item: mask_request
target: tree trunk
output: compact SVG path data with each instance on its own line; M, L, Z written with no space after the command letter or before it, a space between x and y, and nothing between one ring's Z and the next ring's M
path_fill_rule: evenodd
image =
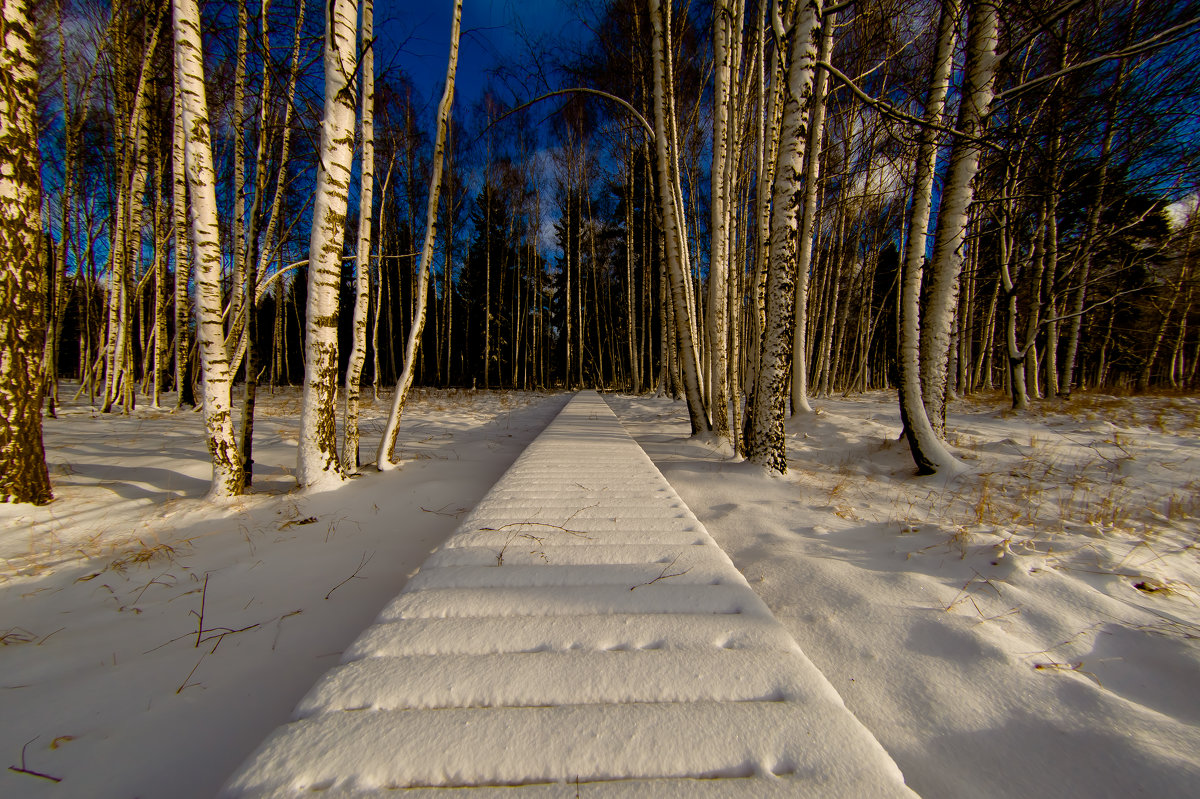
M380 471L396 468L392 460L403 408L414 377L414 371L426 315L428 275L436 238L438 201L449 121L453 96L458 55L462 0L454 0L449 59L444 90L438 109L438 121L426 218L426 229L422 251L415 312L407 342L403 371L398 381L392 408L385 426L377 454L376 465Z
M0 48L0 94L5 100L0 106L0 301L5 307L0 319L0 359L7 373L0 385L0 501L44 505L53 499L43 447L41 408L43 395L42 366L45 327L43 243L40 202L41 189L39 155L36 128L38 91L35 25L25 0L3 0L3 44Z
M180 80L176 80L173 89L174 104L173 115L172 161L173 220L175 241L174 316L176 333L175 350L175 386L177 393L177 409L185 406L194 407L195 401L189 367L190 343L190 320L191 316L188 285L190 280L190 247L188 229L187 196L187 178L185 160L185 136L183 124L182 100Z
M829 75L823 70L818 70L815 78L811 116L805 155L806 163L803 215L800 223L794 310L794 330L792 352L791 410L793 414L813 413L808 397L806 349L809 275L812 264L813 239L816 216L820 173L820 162L825 114L825 97ZM824 20L818 60L828 61L831 53L836 17L835 11Z
M905 433L919 474L932 474L943 468L953 467L955 459L942 443L934 428L923 400L920 354L920 301L923 263L925 256L937 154L937 133L928 125L941 123L953 59L959 8L958 0L943 0L939 25L938 43L930 78L924 114L926 125L921 128L915 167L913 197L908 226L908 235L898 308L900 329L898 350L900 411Z
M180 86L187 172L192 206L190 218L197 288L197 324L203 391L203 408L209 448L213 463L213 475L209 498L220 499L241 494L244 483L244 473L234 433L230 393L232 378L228 355L223 345L221 282L222 259L211 148L198 6L195 0L173 0L176 73Z
M325 6L324 66L325 96L309 255L305 348L305 373L299 435L297 481L301 487L324 488L338 485L344 476L337 452L335 411L338 371L338 313L344 231L354 146L355 97L351 77L356 73L355 36L357 17L357 0L333 0Z
M673 105L669 87L672 82L668 74L664 52L672 45L669 30L670 7L663 10L661 0L647 0L652 23L652 44L656 139L660 199L666 260L671 287L676 333L691 426L692 435L708 429L708 419L701 394L697 352L694 338L687 284L690 280L684 265L688 244L679 201L679 169L677 152L672 148L671 121Z
M804 0L787 36L790 45L786 93L772 197L770 249L767 272L766 323L761 342L760 367L755 386L750 437L747 442L749 459L769 470L783 474L787 469L784 421L790 393L788 370L792 357L795 294L795 272L799 243L805 149L808 137L809 109L813 91L821 27L821 0Z
M356 472L359 464L359 432L358 425L360 382L366 353L368 307L370 299L370 272L371 228L373 213L374 149L373 105L374 101L374 83L373 0L363 0L360 38L363 52L361 68L362 91L361 104L362 158L358 237L354 279L355 285L355 297L352 322L352 348L345 381L345 411L343 429L343 468L349 473Z
M930 268L930 281L921 328L921 386L926 412L939 438L944 437L948 346L957 296L969 210L973 195L973 180L978 169L981 146L972 138L983 135L993 95L993 82L997 61L995 52L998 35L998 12L993 0L968 0L968 33L966 74L957 127L963 134L954 138L938 217L936 238Z

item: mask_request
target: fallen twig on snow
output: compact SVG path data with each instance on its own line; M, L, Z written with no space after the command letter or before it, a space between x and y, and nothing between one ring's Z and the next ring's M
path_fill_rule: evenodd
M26 759L26 750L29 745L37 740L37 736L29 741L22 747L21 756L21 763L20 767L14 766L9 766L8 770L48 780L57 783L62 782L62 778L57 777L41 772L27 768Z
M359 573L364 566L368 564L375 554L374 551L368 555L365 551L359 565L351 575L336 585L323 597L328 600L334 591L353 579L365 579L358 577Z
M684 575L691 571L691 567L679 572L668 573L670 569L674 566L680 556L677 553L672 559L662 570L658 576L648 582L633 586L629 589L632 591L639 587L651 585L661 580Z

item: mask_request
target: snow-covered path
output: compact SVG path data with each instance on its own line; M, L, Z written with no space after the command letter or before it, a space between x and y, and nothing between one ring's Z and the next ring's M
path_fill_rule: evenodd
M597 394L579 393L531 445L450 538L295 709L293 722L274 731L225 786L229 797L289 796L320 788L325 796L360 796L387 789L469 787L479 794L511 796L516 785L528 796L630 796L862 797L911 796L896 765L807 658Z

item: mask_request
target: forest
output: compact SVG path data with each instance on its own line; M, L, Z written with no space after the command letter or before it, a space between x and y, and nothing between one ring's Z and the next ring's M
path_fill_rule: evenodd
M405 3L193 0L25 0L5 3L3 191L4 232L0 492L7 501L45 503L52 497L39 430L68 386L107 415L165 401L202 408L214 467L211 498L239 495L252 479L255 393L285 385L304 386L296 479L302 487L339 481L365 464L388 469L410 386L523 389L590 387L686 397L692 434L710 436L771 471L786 472L784 421L811 413L810 397L895 388L917 471L950 473L962 466L944 440L948 397L1004 391L1016 412L1080 392L1194 392L1199 380L1197 193L1200 188L1200 5L1168 0L878 0L836 3L817 0L581 0L565 10L574 39L524 34L519 52L497 54L469 100L454 95L460 48L478 47L480 32L460 32L461 0L443 3L451 45L436 76L405 73L373 20L416 14ZM357 397L394 391L393 410L376 456L359 452Z

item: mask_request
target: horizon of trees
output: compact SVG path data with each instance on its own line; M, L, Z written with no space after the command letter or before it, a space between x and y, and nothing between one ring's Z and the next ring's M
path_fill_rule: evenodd
M579 42L528 41L528 56L498 64L480 99L453 108L439 170L429 110L440 84L424 95L415 77L371 65L370 1L340 0L343 83L330 84L328 9L298 0L205 0L197 7L217 224L212 313L231 385L242 383L244 411L235 466L250 473L254 385L302 384L330 398L401 381L413 322L425 316L407 370L418 385L500 388L594 387L685 396L694 433L710 433L769 469L785 471L783 419L811 412L808 396L896 387L917 469L925 473L959 468L943 441L947 398L979 391L1005 390L1017 410L1079 390L1195 390L1200 349L1196 310L1196 193L1200 188L1200 4L1158 0L1013 3L1009 0L887 0L833 4L810 0L615 0L578 3ZM175 389L180 407L212 396L201 375L200 276L194 260L196 196L184 177L174 16L182 2L57 0L32 4L37 50L44 322L31 331L43 345L45 413L54 414L62 377L106 411L129 410ZM343 100L345 177L334 181L345 209L326 233L326 296L315 297L308 263L315 222L329 96ZM317 377L305 352L315 318L329 323L329 361ZM357 442L347 439L326 469L339 476L358 467ZM431 217L426 208L434 173L440 188ZM431 220L437 236L421 257Z

